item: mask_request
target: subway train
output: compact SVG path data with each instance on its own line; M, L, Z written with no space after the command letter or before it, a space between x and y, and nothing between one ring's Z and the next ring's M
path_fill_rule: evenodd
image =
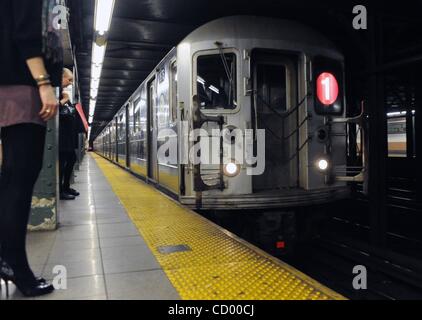
M362 117L346 118L346 110L343 56L327 38L310 28L297 22L252 16L231 16L210 22L193 31L177 47L173 48L140 85L93 142L94 151L169 194L182 204L195 209L214 210L232 214L277 209L281 212L294 212L296 208L329 203L350 197L349 181L363 181L364 168L348 168L346 158L348 123L360 123Z

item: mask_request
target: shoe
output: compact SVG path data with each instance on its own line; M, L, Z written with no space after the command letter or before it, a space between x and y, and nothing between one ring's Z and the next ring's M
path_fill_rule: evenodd
M41 284L47 283L47 282L44 278L40 277L36 277L36 281Z
M45 280L47 279L45 279L41 277L36 277L36 281L41 284L48 282ZM2 264L3 264L3 260L1 256L0 257L0 269Z
M75 196L72 195L68 193L64 192L60 193L60 200L75 200Z
M64 192L66 192L66 193L76 197L80 195L80 193L74 189L70 188Z
M9 298L9 291L8 284L9 286L9 281L12 282L25 297L34 297L48 294L54 292L54 287L46 282L42 283L31 274L25 275L20 275L16 274L10 266L3 260L0 266L0 280L4 281L6 285L6 297Z

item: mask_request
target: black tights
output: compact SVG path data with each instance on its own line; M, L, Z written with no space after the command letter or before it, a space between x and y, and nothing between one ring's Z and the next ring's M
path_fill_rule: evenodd
M15 270L23 272L30 272L26 251L26 235L34 186L37 180L42 167L46 131L45 127L34 124L20 124L1 129L1 134L3 157L0 180L0 226L1 254L4 260L10 264Z
M77 160L75 151L69 151L67 152L60 152L59 155L59 163L60 167L59 168L59 174L60 192L65 192L69 190L70 188L70 182L74 167Z

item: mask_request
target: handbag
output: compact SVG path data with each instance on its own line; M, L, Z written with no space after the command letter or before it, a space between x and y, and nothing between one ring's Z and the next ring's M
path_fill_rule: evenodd
M60 105L59 110L60 119L61 118L74 118L76 114L76 109L69 100L62 105Z

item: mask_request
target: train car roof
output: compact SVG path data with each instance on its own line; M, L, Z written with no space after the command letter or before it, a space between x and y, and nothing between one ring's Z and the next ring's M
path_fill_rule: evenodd
M249 39L266 40L283 41L294 44L298 47L318 47L339 52L334 44L321 34L307 26L299 22L259 16L251 16L243 15L241 16L231 16L217 19L207 23L190 33L181 43L190 43L208 41L221 41L224 39Z

